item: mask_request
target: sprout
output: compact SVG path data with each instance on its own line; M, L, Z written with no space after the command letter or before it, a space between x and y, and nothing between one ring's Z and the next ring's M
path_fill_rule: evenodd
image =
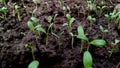
M72 31L72 25L75 20L75 18L70 16L70 14L66 14L66 17L68 21L68 23L64 23L63 26L66 26L67 24L69 33Z
M113 52L114 52L116 48L118 43L120 43L120 40L116 39L115 38L114 43L112 43L112 49L109 51L108 52L110 53L109 56L110 58Z
M16 5L15 4L15 9L17 14L18 20L21 21L20 13L19 10L20 6Z
M78 11L78 18L80 14L80 6L76 4L75 3L75 7Z
M72 48L74 48L73 43L74 45L74 37L77 35L74 35L71 31L70 34L71 38L72 36L72 41L71 42Z
M101 33L102 31L102 39L104 39L104 33L109 32L106 28L105 30L101 25L99 26Z
M92 27L92 25L95 20L96 22L96 18L91 17L93 16L88 16L87 18L90 22L90 30Z
M0 16L2 18L6 18L7 7L6 9L6 7L2 7L1 9L0 7L0 11L2 14L2 16Z
M36 8L33 10L32 15L33 17L33 15L37 10L37 4L41 2L40 0L33 0L34 4L35 2Z

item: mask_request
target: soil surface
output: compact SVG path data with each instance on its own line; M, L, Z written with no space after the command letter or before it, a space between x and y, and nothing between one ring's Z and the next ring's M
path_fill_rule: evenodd
M19 1L12 1L10 4L9 2L5 4L1 3L0 2L0 7L6 6L8 10L6 14L6 18L0 18L0 68L27 68L28 64L33 60L32 55L30 49L26 48L25 45L28 44L32 44L34 48L34 52L36 60L40 62L39 68L84 68L82 58L83 60L83 54L86 50L87 46L87 42L84 42L84 46L82 52L80 52L81 44L81 40L76 38L75 36L73 45L74 47L73 49L71 43L72 38L69 34L68 32L68 28L63 26L64 23L68 22L67 18L64 16L64 12L62 9L61 5L68 6L70 7L70 11L68 10L67 9L66 14L68 13L73 17L75 18L75 21L72 26L72 31L75 35L79 34L77 32L77 27L81 25L82 26L84 27L85 33L89 39L90 41L96 39L100 39L102 38L102 34L99 28L100 24L101 25L106 29L108 29L108 19L103 15L105 14L113 11L115 6L112 4L117 4L117 0L111 0L111 3L109 0L105 0L105 5L109 8L107 8L100 14L92 10L89 12L86 7L87 5L86 1L82 0L64 0L60 6L60 1L54 0L41 0L41 3L37 5L37 11L35 12L34 16L39 19L39 23L43 28L47 30L49 25L50 25L47 19L50 16L54 17L55 14L58 14L54 22L55 22L56 28L52 28L48 35L48 45L46 45L45 40L46 40L46 36L44 33L36 32L38 39L38 44L36 41L35 34L28 28L27 23L32 15L32 12L35 8L35 4L31 1L25 1L24 4L25 5L29 7L25 8L24 9L23 3ZM107 46L103 47L100 47L90 46L90 53L92 54L93 60L93 68L120 68L119 63L120 65L120 44L118 44L116 48L111 57L109 57L109 52L108 52L112 47L112 41L113 43L115 39L120 39L120 30L118 29L116 24L114 24L114 21L111 21L110 24L109 32L105 33L104 39L107 41ZM13 8L9 5L13 5L11 4L15 3L20 6L19 10L21 17L21 21L19 21L17 17L17 13L13 13L14 8ZM88 14L96 18L96 21L93 22L91 30L90 28L90 23L87 18ZM101 1L103 0L95 0L95 4L99 6L101 6ZM80 7L79 9L75 9L75 4L79 5ZM114 6L110 9L109 6ZM1 16L3 14L1 13L0 13ZM79 15L78 17L78 13L79 11Z

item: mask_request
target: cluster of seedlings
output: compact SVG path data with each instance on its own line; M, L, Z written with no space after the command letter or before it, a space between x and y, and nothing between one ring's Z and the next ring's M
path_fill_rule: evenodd
M71 16L71 7L69 6L64 6L64 2L63 0L59 0L59 5L60 3L61 8L63 11L64 16L67 20L68 22L65 23L64 22L63 27L67 27L68 29L68 33L72 39L71 42L71 47L74 48L74 39L75 37L79 39L81 42L80 53L83 52L84 43L88 44L87 45L87 48L85 52L84 51L83 59L83 63L85 68L92 68L92 56L89 50L90 48L90 46L94 46L103 47L107 45L107 41L104 40L104 33L109 32L111 23L112 23L112 20L114 20L114 23L117 24L118 24L118 29L120 29L120 12L115 11L115 10L111 12L104 14L104 9L109 8L110 8L110 6L106 6L104 1L101 2L102 5L98 6L94 3L94 0L90 0L86 1L87 5L87 6L86 10L87 8L88 13L86 13L84 18L86 18L90 24L90 30L92 29L92 25L96 20L96 18L94 16L90 15L91 10L92 11L96 11L95 12L98 16L99 17L103 15L107 18L108 22L108 28L104 28L101 24L99 27L99 28L101 32L101 35L102 33L100 40L99 38L97 39L91 40L93 41L89 40L89 39L84 32L84 30L83 26L78 26L77 29L77 33L79 34L73 34L72 29L73 25L76 20L75 18ZM56 18L59 15L57 14L53 15L55 16L49 16L47 22L48 20L49 25L47 29L43 28L41 23L40 25L39 22L39 18L38 20L35 16L36 11L38 7L37 4L41 3L40 2L40 0L33 0L33 2L34 2L36 6L34 10L33 9L32 14L30 19L27 23L28 27L32 32L33 33L36 40L37 45L39 43L38 40L39 39L38 34L41 35L43 33L45 34L46 38L46 46L48 46L49 38L49 34L51 34L51 33L55 35L55 36L59 38L60 37L53 32L56 31L56 27L57 27L55 22ZM33 49L34 45L30 44L26 44L26 48L29 48L30 49L32 54L33 60L29 65L28 68L38 68L39 64L39 61L35 60L34 51ZM15 3L9 6L13 9L13 16L16 15L17 15L18 21L21 21L21 14L19 10L20 8L20 6ZM0 14L1 14L0 18L5 19L6 19L6 14L8 10L7 9L6 4L6 0L1 0L0 2L4 2L2 3L6 6L0 8ZM111 44L113 45L111 50L108 52L110 53L109 56L111 56L120 40L115 39L115 41ZM80 17L80 6L76 4L75 3L75 7L78 11L77 14L78 12L77 16ZM28 7L24 4L24 0L22 0L22 2L24 6L25 10L26 8L26 13L30 14L27 10ZM49 6L49 5L46 1L47 6ZM59 48L60 50L60 46L59 44Z

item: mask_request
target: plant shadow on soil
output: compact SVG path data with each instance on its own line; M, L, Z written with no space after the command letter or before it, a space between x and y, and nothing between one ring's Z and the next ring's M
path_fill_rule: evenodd
M55 20L56 27L56 31L53 30L53 32L59 36L61 37L59 39L50 33L49 34L49 42L47 46L45 44L45 35L41 33L40 35L38 34L39 40L38 38L39 43L37 44L35 40L35 38L32 32L28 29L27 25L27 21L30 19L31 13L27 14L25 9L23 8L22 3L18 2L15 2L21 6L20 10L21 16L22 21L19 22L17 18L17 16L12 16L12 12L13 10L7 5L8 10L7 14L6 19L1 19L0 17L0 68L19 68L24 67L22 68L27 68L28 64L32 61L32 57L31 53L29 49L25 48L25 44L29 44L30 43L34 45L34 50L36 59L39 60L40 64L39 68L83 68L83 63L82 59L83 53L86 49L87 44L85 42L84 47L82 53L80 53L80 40L75 37L74 42L74 47L72 50L71 45L71 37L69 36L67 27L63 27L62 24L66 22L67 22L67 20L64 16L63 9L62 11L59 4L56 0L54 1L50 1L44 0L44 1L48 2L49 6L48 8L45 4L40 4L38 5L38 9L35 15L39 20L40 24L46 29L47 29L49 24L46 20L48 17L49 16L53 16L57 13L58 15ZM73 27L72 32L75 34L77 34L77 28L80 24L81 25L84 27L85 33L90 40L96 39L100 39L101 37L101 33L99 27L100 24L106 28L107 28L107 19L104 17L103 16L99 17L98 18L95 12L91 12L90 14L97 18L97 21L92 24L92 29L90 30L89 26L90 26L88 21L84 18L83 19L84 13L88 12L85 9L86 3L83 1L77 1L79 2L69 0L65 0L64 4L67 5L71 6L71 15L76 19L74 23L73 22ZM113 53L111 57L109 57L109 55L108 51L111 47L110 43L109 45L108 43L106 47L99 47L91 46L90 49L91 54L92 52L93 62L93 68L115 68L120 61L120 46L117 47L115 52ZM120 39L120 30L116 29L116 26L112 23L111 22L110 31L110 32L105 34L105 40L109 43L116 39ZM29 7L29 11L31 11L35 8L35 4L31 2L25 1L25 4ZM79 4L81 7L80 13L80 17L77 16L77 12L79 12L74 7L75 4ZM4 4L0 4L0 7L4 6L2 5ZM59 45L58 47L59 44L61 48L59 50ZM61 36L60 33L63 32L63 33ZM108 3L109 6L109 2L105 2ZM13 3L12 1L11 5ZM44 3L43 1L41 2Z

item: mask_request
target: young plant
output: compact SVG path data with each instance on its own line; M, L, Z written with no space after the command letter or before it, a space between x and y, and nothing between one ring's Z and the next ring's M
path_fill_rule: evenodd
M94 1L89 0L91 1L87 1L87 6L88 14L89 16L90 11L95 11L96 9L96 5L92 2Z
M106 45L106 41L101 39L92 40L90 43L89 40L85 34L84 33L83 27L82 26L78 26L77 30L78 32L77 38L83 40L83 41L87 41L88 47L87 46L87 51L84 52L83 59L83 63L85 68L92 68L92 57L90 51L89 53L89 49L90 45L99 46L101 47ZM80 52L82 51L83 45L82 43L81 47Z
M41 0L33 0L33 2L34 2L36 6L32 13L32 17L34 13L35 15L35 11L36 13L38 6L37 8L37 4L41 2Z
M2 13L2 17L1 15L0 18L5 18L6 20L6 16L7 8L6 7L2 7L1 9L0 7L0 12Z
M118 43L120 43L120 40L115 39L114 43L112 43L112 49L109 51L108 52L110 53L109 56L110 58L113 52L114 52L116 48Z
M67 24L68 28L68 32L70 33L72 30L72 25L75 20L75 18L70 16L70 14L66 14L66 17L68 21L68 23L64 23L63 26L66 26Z
M77 8L78 14L78 18L80 15L80 6L76 4L75 5L76 10Z
M115 13L117 14L116 18L115 19L115 24L118 24L118 29L120 29L120 12Z
M99 10L99 16L98 14L99 18L102 14L104 12L102 11L108 7L104 5L102 6L97 6L97 7Z
M20 6L16 5L15 6L15 10L17 14L18 20L21 21L21 18L19 10Z
M27 24L29 29L34 33L36 39L37 45L38 43L38 38L36 32L37 31L42 32L46 34L46 33L45 29L41 27L42 26L38 24L39 20L37 18L33 17L31 17L31 21L28 21ZM35 25L37 26L34 26Z
M35 60L34 49L32 44L26 44L25 47L30 49L32 54L33 61L28 65L28 68L38 68L39 64L39 61Z
M56 30L56 27L55 20L58 15L59 14L55 14L53 20L54 29Z
M92 27L92 25L95 20L96 22L96 18L91 17L93 16L88 16L87 18L90 22L90 30Z
M73 49L74 48L73 43L74 45L74 37L77 35L75 35L71 32L70 31L70 35L72 38L71 42L72 48Z
M105 14L105 16L108 20L108 29L110 29L110 24L112 19L115 19L118 15L120 13L117 13L113 11L114 12L108 13L110 14Z
M100 25L99 27L101 32L102 32L102 39L104 39L104 33L109 32L106 28L105 30L104 27Z

